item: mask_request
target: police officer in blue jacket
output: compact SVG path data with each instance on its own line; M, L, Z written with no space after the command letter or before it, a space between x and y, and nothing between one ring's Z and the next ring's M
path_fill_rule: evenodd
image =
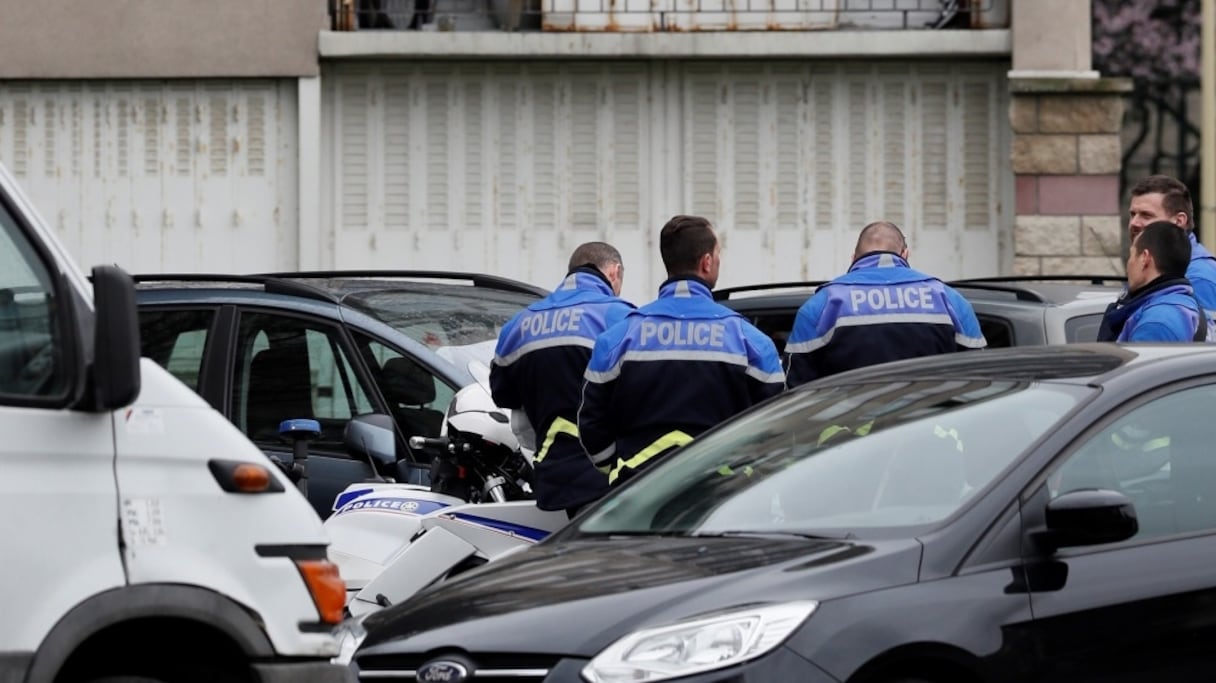
M1131 189L1129 208L1129 236L1133 241L1142 229L1151 223L1159 221L1168 221L1184 232L1190 245L1189 259L1185 275L1190 282L1201 305L1208 311L1216 311L1216 258L1199 243L1194 234L1193 205L1187 186L1175 178L1164 175L1151 175L1137 182Z
M535 490L539 508L547 510L565 510L572 518L579 508L601 496L608 488L607 477L590 464L579 441L576 415L582 392L583 377L596 337L636 307L619 298L624 270L619 250L603 242L588 242L577 247L570 257L568 273L551 295L532 304L509 321L500 334L490 372L492 396L498 406L523 412L539 441L535 456Z
M1216 342L1216 330L1202 306L1185 274L1191 260L1192 250L1187 234L1170 221L1159 221L1148 224L1140 230L1131 245L1127 265L1128 293L1119 299L1105 314L1099 341L1142 342L1182 342L1201 341Z
M711 223L703 217L679 215L672 218L660 231L660 253L669 278L660 285L658 299L632 313L597 339L587 370L582 404L577 415L581 441L593 463L608 475L609 484L618 485L658 460L659 456L685 444L704 431L747 408L783 391L784 374L773 341L735 312L715 302L711 291L718 281L721 247Z
M825 376L885 362L987 346L972 306L964 297L938 279L911 268L907 260L908 252L905 238L897 226L884 220L867 225L861 232L853 255L854 261L847 273L822 286L799 309L786 348L788 355L787 384L791 388Z

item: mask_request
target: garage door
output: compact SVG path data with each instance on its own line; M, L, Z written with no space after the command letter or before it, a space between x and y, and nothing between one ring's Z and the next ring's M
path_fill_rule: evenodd
M296 81L118 81L6 83L0 87L0 156L80 263L86 267L100 262L115 262L133 272L208 271L232 272L294 267L297 261L296 189Z
M1000 229L1008 224L1012 177L1007 167L1006 64L892 63L749 63L659 62L460 64L438 62L409 65L345 64L330 66L324 77L325 185L334 189L323 210L334 267L476 268L551 286L561 277L567 253L582 240L604 239L620 246L630 266L626 294L647 300L664 275L657 253L657 228L674 213L695 212L713 218L725 240L722 286L760 281L829 278L847 268L858 229L881 217L902 225L909 234L914 265L945 276L996 274L1002 264Z

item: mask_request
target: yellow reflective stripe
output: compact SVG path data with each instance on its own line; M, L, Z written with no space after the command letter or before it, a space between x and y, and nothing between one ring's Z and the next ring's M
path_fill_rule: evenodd
M1149 441L1144 444L1141 449L1143 452L1147 452L1170 446L1170 436L1163 436Z
M627 460L618 459L616 466L611 470L608 476L610 484L614 483L624 468L636 469L653 457L671 448L684 445L692 441L693 437L681 431L676 430L668 433L653 442L648 446Z
M830 425L822 430L819 435L817 442L817 446L821 446L827 441L838 434L843 433L851 433L857 436L864 436L869 434L874 424L874 419L860 425L854 430L847 426L839 425Z
M843 432L848 432L849 430L848 426L836 425L830 425L821 431L817 440L817 446L821 446L828 440L837 434Z
M559 434L566 434L575 438L579 438L579 431L577 425L572 422L561 417L557 417L551 424L541 448L534 457L534 463L539 464L546 456L553 443Z
M953 428L947 430L943 427L935 424L934 429L934 435L942 439L949 437L954 440L956 449L960 452L964 452L964 447L958 433L957 429Z
M721 476L732 476L735 474L735 470L728 465L722 465L715 471ZM745 465L742 470L743 474L749 478L755 471L751 465Z

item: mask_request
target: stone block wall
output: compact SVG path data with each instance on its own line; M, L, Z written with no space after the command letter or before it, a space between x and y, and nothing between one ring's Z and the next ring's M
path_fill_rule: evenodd
M1125 79L1032 78L1011 80L1010 124L1012 129L1011 162L1016 178L1016 208L1013 269L1016 275L1106 274L1122 276L1127 256L1123 253L1119 177L1122 158L1121 134L1124 107L1123 98L1132 85Z

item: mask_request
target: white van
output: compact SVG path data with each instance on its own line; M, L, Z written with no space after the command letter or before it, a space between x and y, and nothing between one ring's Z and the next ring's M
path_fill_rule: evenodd
M0 544L3 548L0 590L5 613L0 622L0 682L63 683L110 680L176 683L283 681L354 681L351 670L329 663L339 650L332 628L342 617L344 586L335 566L326 559L327 539L319 519L300 492L229 421L155 363L140 357L133 284L116 266L95 268L89 283L4 169L0 169L0 452Z

